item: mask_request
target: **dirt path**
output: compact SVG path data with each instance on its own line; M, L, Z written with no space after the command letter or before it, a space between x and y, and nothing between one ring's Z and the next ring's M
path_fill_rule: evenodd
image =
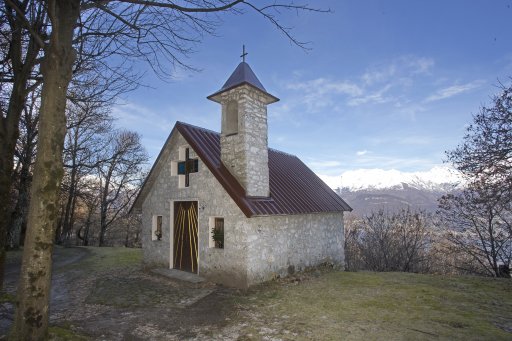
M237 293L233 290L224 288L208 283L194 284L171 279L145 270L140 264L140 260L112 260L112 257L119 257L119 249L101 248L56 248L54 255L54 269L52 279L52 291L50 311L50 325L59 326L94 340L166 340L194 338L201 329L201 333L213 326L217 328L225 323L233 310L233 298ZM20 256L16 256L9 262L6 279L6 291L11 294L15 294L19 271ZM6 335L11 324L14 307L11 303L3 303L0 307L0 335ZM128 255L134 251L126 250Z
M62 284L63 273L62 269L67 266L77 263L87 257L91 253L85 248L63 248L57 247L54 249L53 264L52 289L51 300L52 298L52 306L58 305L58 302L64 302L67 297L66 295L68 291L66 287ZM20 275L21 261L21 251L16 251L8 253L8 259L6 264L5 273L4 291L8 294L15 296ZM7 334L13 319L14 309L14 305L9 302L5 302L0 305L0 337Z

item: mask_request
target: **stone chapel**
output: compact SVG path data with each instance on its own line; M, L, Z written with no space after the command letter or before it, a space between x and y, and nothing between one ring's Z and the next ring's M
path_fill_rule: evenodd
M206 97L221 105L221 133L216 132L181 122L175 124L134 203L132 211L142 212L142 240L144 260L147 264L172 268L193 273L214 282L242 288L326 262L340 268L344 267L344 232L343 213L352 209L297 157L268 147L267 128L267 106L280 100L267 92L248 64L243 60L218 92Z

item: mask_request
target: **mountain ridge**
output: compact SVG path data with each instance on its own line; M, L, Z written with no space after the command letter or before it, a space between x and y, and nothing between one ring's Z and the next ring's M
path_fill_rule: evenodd
M423 190L438 192L445 192L455 190L461 188L463 181L461 175L453 169L446 167L437 166L428 171L418 172L404 172L393 169L389 170L375 169L361 169L346 171L341 176L341 180L339 190L344 191L378 190L393 189L402 189L413 188Z
M438 205L438 200L442 195L460 190L463 186L462 177L450 168L446 167L435 167L429 171L409 173L393 170L367 169L344 172L341 179L341 186L335 190L353 209L353 214L363 216L377 210L394 211L407 208L429 212L436 212Z

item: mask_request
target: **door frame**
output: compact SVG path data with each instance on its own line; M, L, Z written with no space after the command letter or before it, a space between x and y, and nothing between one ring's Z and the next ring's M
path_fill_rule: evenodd
M197 273L190 273L199 275L200 269L200 258L199 254L201 238L200 225L199 204L199 200L196 198L182 198L169 200L170 211L169 237L169 269L174 269L174 227L175 229L174 222L174 211L175 203L180 202L196 202L197 206L197 218L198 222L197 241L198 245L197 266ZM180 271L182 270L176 269Z

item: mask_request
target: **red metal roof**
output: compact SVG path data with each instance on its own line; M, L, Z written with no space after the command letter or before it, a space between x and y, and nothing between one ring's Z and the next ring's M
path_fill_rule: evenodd
M298 158L292 155L272 149L268 151L269 162L270 198L254 198L246 197L244 188L221 162L220 147L220 135L216 132L177 121L174 129L178 130L244 213L248 217L257 216L317 213L351 211L350 206L346 203Z

